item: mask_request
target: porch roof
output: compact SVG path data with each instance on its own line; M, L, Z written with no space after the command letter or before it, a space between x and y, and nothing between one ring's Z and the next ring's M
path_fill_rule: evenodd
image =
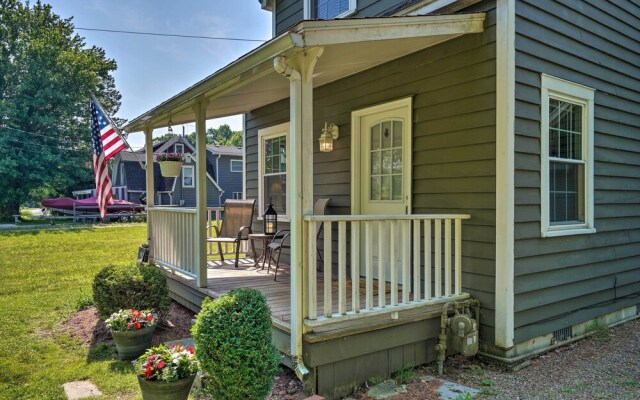
M171 117L173 125L192 122L196 119L192 106L199 99L207 99L206 119L242 114L271 103L289 97L289 82L273 69L273 58L280 56L290 59L310 48L322 46L325 50L315 66L312 86L317 87L465 34L483 32L485 13L453 15L386 17L380 18L302 21L283 34L267 42L192 86L127 123L124 127L127 132L141 131L147 126L154 128L166 126Z

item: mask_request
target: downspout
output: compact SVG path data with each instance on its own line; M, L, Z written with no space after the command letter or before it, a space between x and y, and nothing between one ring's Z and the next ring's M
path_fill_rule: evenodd
M219 160L221 156L221 154L218 154L216 160L216 168L215 173L216 177L215 178L218 185L221 189L222 189L222 186L220 185L219 174ZM222 197L224 193L224 191L225 190L221 190L219 196L219 206L222 206Z

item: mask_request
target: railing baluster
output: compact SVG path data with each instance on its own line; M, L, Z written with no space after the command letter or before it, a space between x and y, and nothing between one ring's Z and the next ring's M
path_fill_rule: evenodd
M366 220L365 225L365 244L366 248L365 253L366 260L365 264L366 272L365 276L366 284L366 309L371 310L373 307L373 250L372 241L373 243L372 234L372 222Z
M448 297L451 293L451 261L452 256L451 249L451 219L445 219L445 286L444 295Z
M420 266L420 220L412 220L413 228L413 277L414 281L413 288L413 300L417 301L421 300Z
M342 220L338 222L338 276L338 292L339 296L338 303L338 312L343 315L346 314L346 238L346 221Z
M385 235L386 228L387 222L383 221L378 221L377 225L378 245L378 306L382 308L385 306L386 300L386 290L385 267L386 244Z
M432 276L431 272L432 264L432 245L431 247L432 239L431 235L432 230L431 228L432 222L431 218L424 220L424 255L425 259L424 264L425 294L425 299L428 300L432 297L432 292L431 288L432 284Z
M457 218L455 220L455 261L454 265L455 271L455 294L457 295L462 293L461 282L461 257L462 259L461 248L462 243L461 236L461 219Z
M410 243L409 239L410 225L410 221L408 220L401 221L402 237L402 245L401 249L402 253L402 266L403 282L402 301L406 304L410 302L410 297L411 287L410 280L411 282L410 265Z
M307 233L309 249L308 254L309 258L308 279L308 318L314 321L317 317L317 268L316 264L317 260L317 246L316 227L317 221L309 221L306 227L307 229Z
M352 221L351 224L351 265L352 305L351 309L357 313L360 309L360 221Z
M332 252L332 225L331 221L326 221L324 224L324 263L323 267L324 285L324 314L327 318L331 317L332 313Z
M390 227L390 236L389 241L390 255L389 259L390 267L390 278L391 294L390 305L398 305L398 292L397 271L397 267L396 240L397 236L396 229L396 221L389 221ZM387 284L384 281L383 284Z
M442 219L434 219L435 229L435 239L434 237L435 250L434 281L434 297L441 297L441 274L442 270L441 257L442 256L441 251L441 235Z

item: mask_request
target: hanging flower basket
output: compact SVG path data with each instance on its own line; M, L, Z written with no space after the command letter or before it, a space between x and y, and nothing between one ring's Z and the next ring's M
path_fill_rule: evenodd
M160 166L161 171L161 175L165 177L178 177L181 172L181 167L183 163L184 159L184 155L180 153L165 153L159 154L156 158Z

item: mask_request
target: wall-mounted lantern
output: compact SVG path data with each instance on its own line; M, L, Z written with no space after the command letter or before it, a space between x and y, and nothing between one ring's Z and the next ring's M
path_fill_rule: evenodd
M333 123L328 124L326 121L319 140L320 148L320 152L331 152L333 149L333 141L339 137L339 131L338 127Z

